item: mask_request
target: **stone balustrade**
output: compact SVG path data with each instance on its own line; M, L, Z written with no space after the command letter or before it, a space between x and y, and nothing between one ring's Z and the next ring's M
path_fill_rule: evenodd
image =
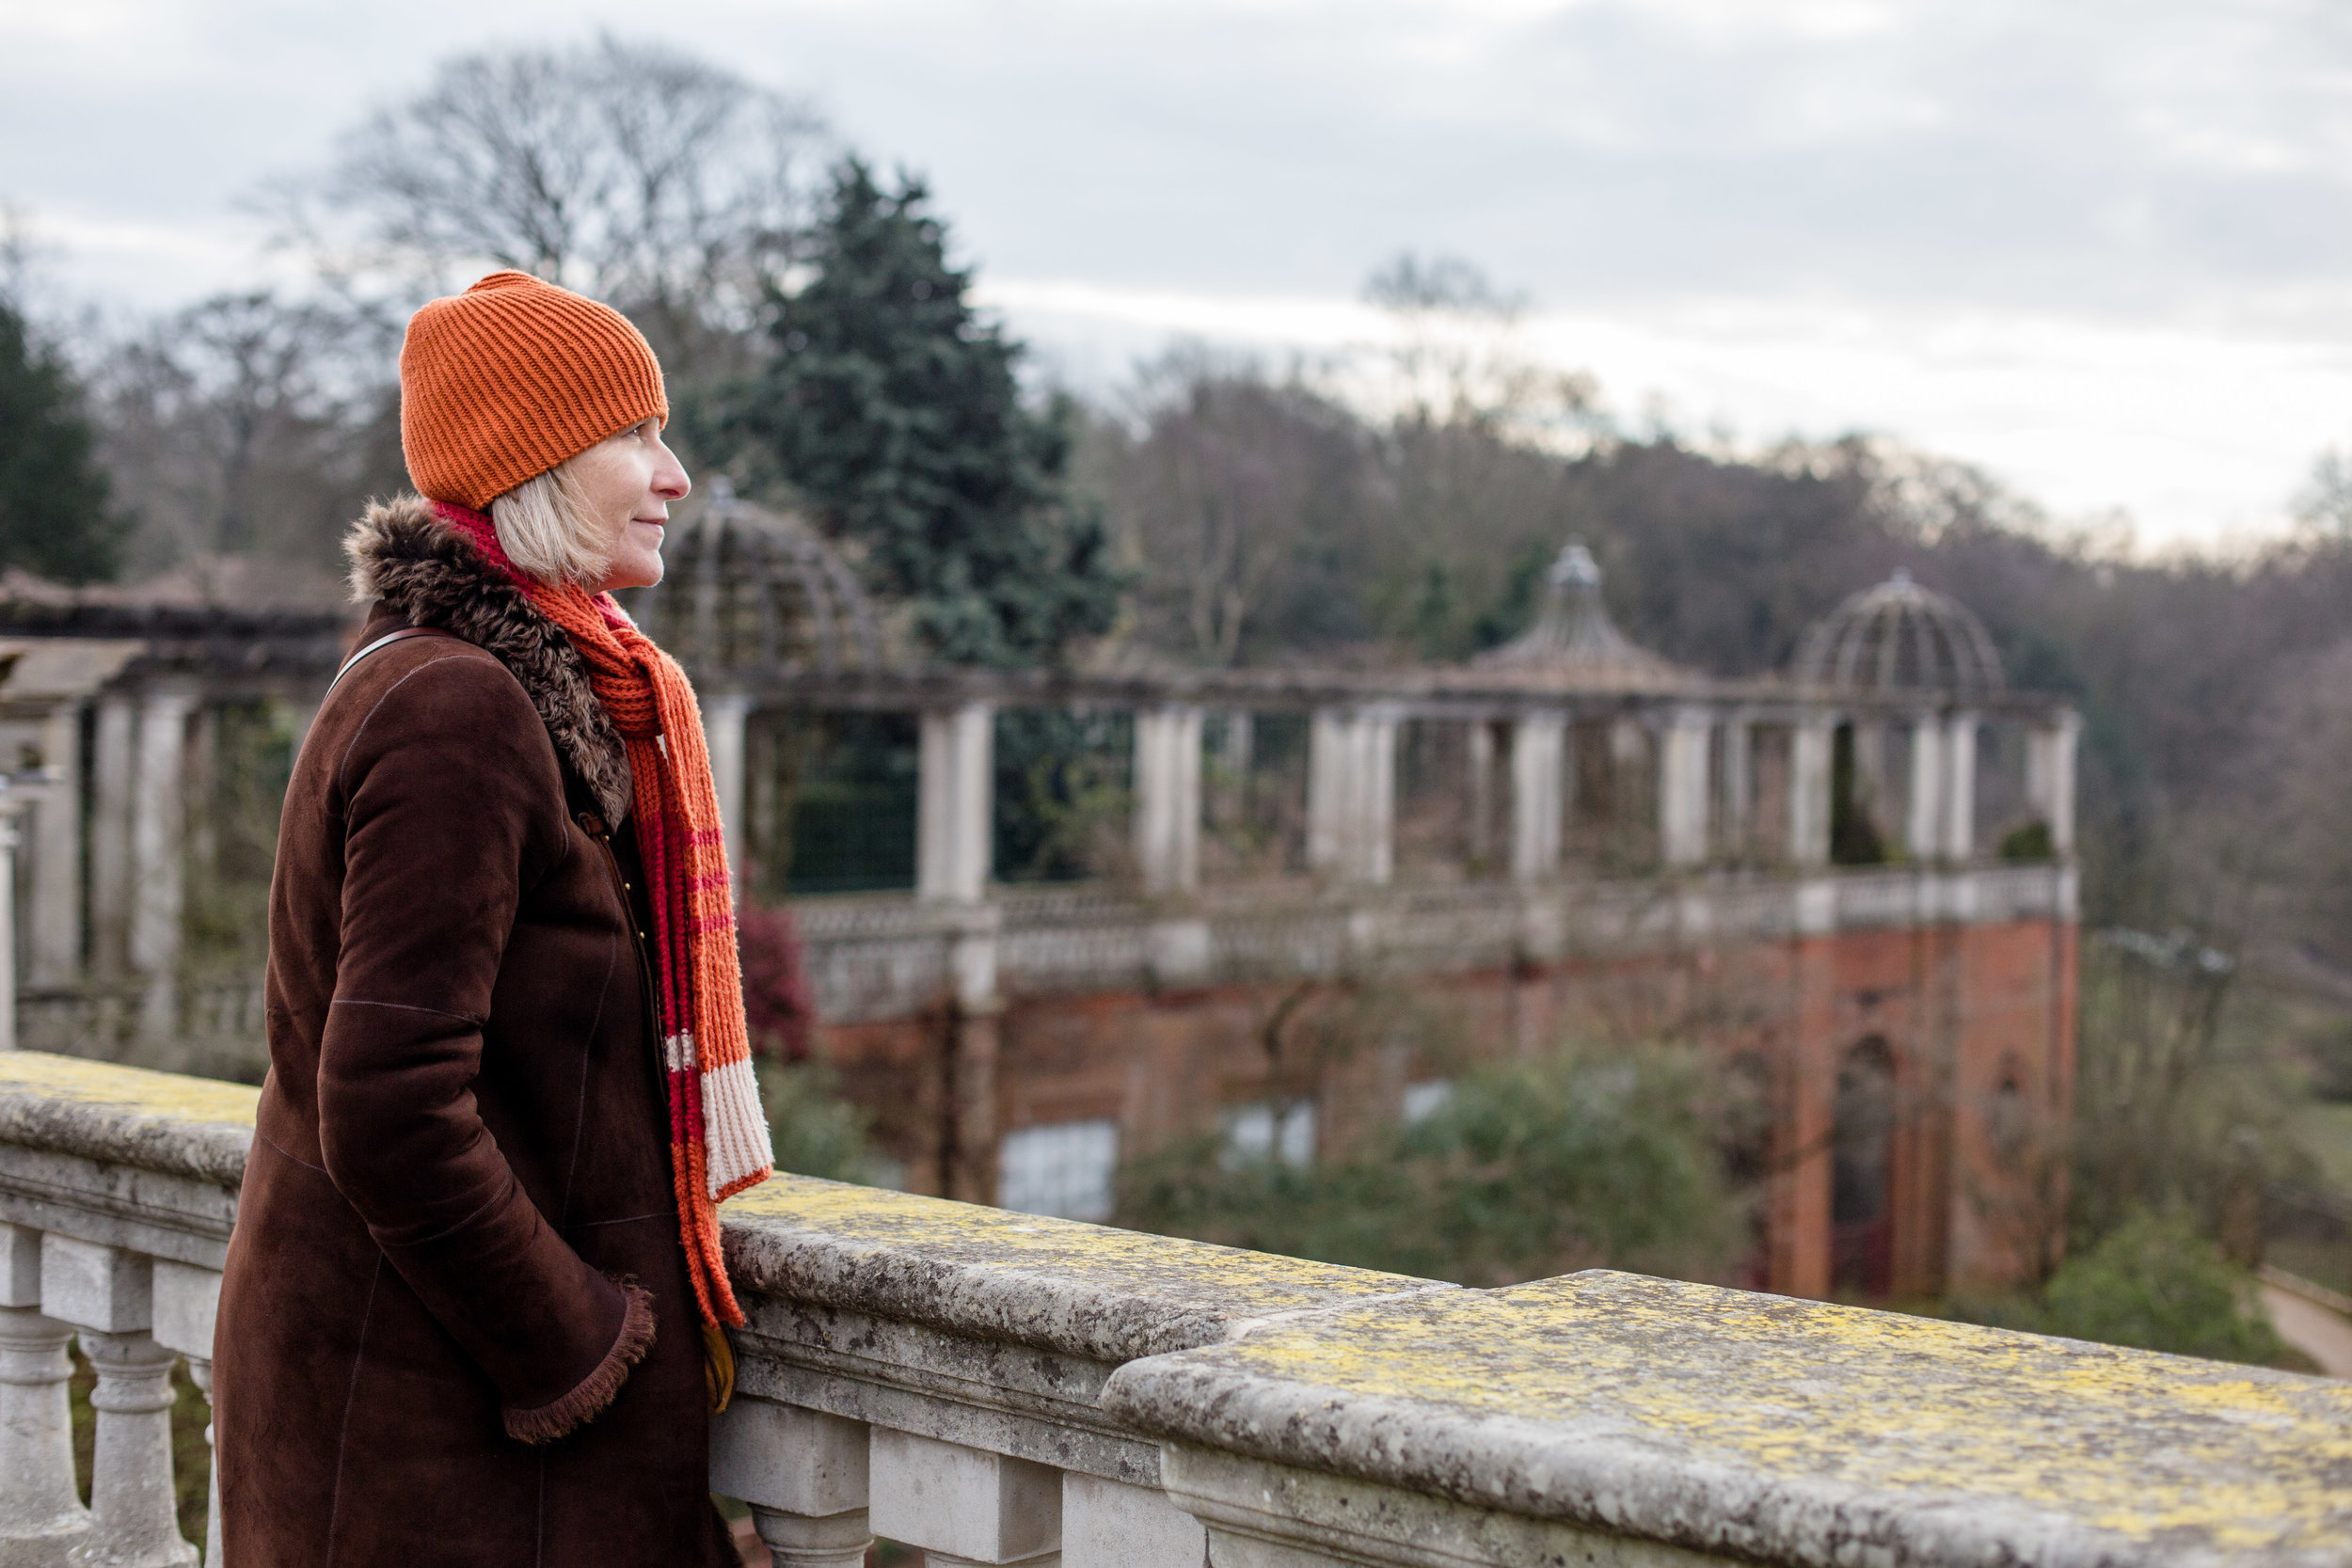
M2328 1381L1600 1271L1481 1291L786 1176L726 1206L727 1259L747 1305L735 1403L713 1423L713 1490L747 1501L777 1563L849 1568L876 1534L921 1548L930 1564L1066 1564L1073 1568L1306 1568L1318 1564L1669 1565L1736 1562L1912 1568L2250 1564L2292 1568L2352 1561L2352 1388ZM203 1384L211 1313L256 1096L236 1086L22 1052L0 1060L0 1564L194 1562L172 1520L167 1374L182 1355ZM67 1342L77 1336L98 1372L93 1504L76 1500L67 1418Z

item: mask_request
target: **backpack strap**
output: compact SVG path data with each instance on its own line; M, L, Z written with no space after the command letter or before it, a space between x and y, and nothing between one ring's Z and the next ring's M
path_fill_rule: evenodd
M352 653L340 668L321 700L322 704L347 673L367 657L395 642L421 636L454 636L438 628L417 626L408 626L396 629L370 642Z

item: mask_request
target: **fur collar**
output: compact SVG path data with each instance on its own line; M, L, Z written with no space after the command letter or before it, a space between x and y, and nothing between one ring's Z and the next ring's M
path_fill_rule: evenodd
M523 593L492 572L471 543L435 517L430 502L412 493L371 502L345 540L354 599L362 603L380 600L414 625L446 630L485 650L503 663L529 694L560 754L580 777L608 821L617 824L627 816L632 797L631 774L623 743L592 689L584 663L565 634L532 607Z

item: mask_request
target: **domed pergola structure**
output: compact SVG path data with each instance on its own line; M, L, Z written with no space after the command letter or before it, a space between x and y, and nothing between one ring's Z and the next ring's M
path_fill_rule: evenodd
M1918 695L1967 702L2001 694L2007 683L1996 649L1981 621L1958 601L1922 587L1899 567L1888 581L1853 594L1808 630L1801 641L1789 673L1799 685L1886 696Z
M1605 687L1642 690L1668 689L1685 683L1690 676L1670 661L1634 643L1613 624L1601 596L1602 574L1587 546L1573 540L1563 547L1548 571L1546 599L1535 622L1521 635L1476 657L1470 666L1485 678L1566 689Z
M803 518L745 502L723 476L675 514L664 546L665 575L660 584L639 592L629 609L647 633L683 663L700 672L812 672L822 674L884 668L883 641L874 604L846 562Z

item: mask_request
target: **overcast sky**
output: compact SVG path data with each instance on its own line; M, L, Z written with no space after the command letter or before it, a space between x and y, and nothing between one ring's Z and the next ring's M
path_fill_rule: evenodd
M285 4L232 0L0 0L0 196L29 214L57 292L125 309L166 307L267 275L260 228L236 203L266 177L315 166L366 108L414 90L452 50L617 33L665 39L810 99L850 143L926 171L989 295L1064 376L1099 387L1177 332L1266 348L1337 346L1369 330L1356 297L1371 268L1403 247L1464 256L1536 301L1529 341L1549 357L1596 370L1613 406L1751 440L1867 428L1982 463L2069 519L2123 510L2147 542L2232 543L2275 528L2317 451L2352 441L2352 5L2343 0L830 0Z

